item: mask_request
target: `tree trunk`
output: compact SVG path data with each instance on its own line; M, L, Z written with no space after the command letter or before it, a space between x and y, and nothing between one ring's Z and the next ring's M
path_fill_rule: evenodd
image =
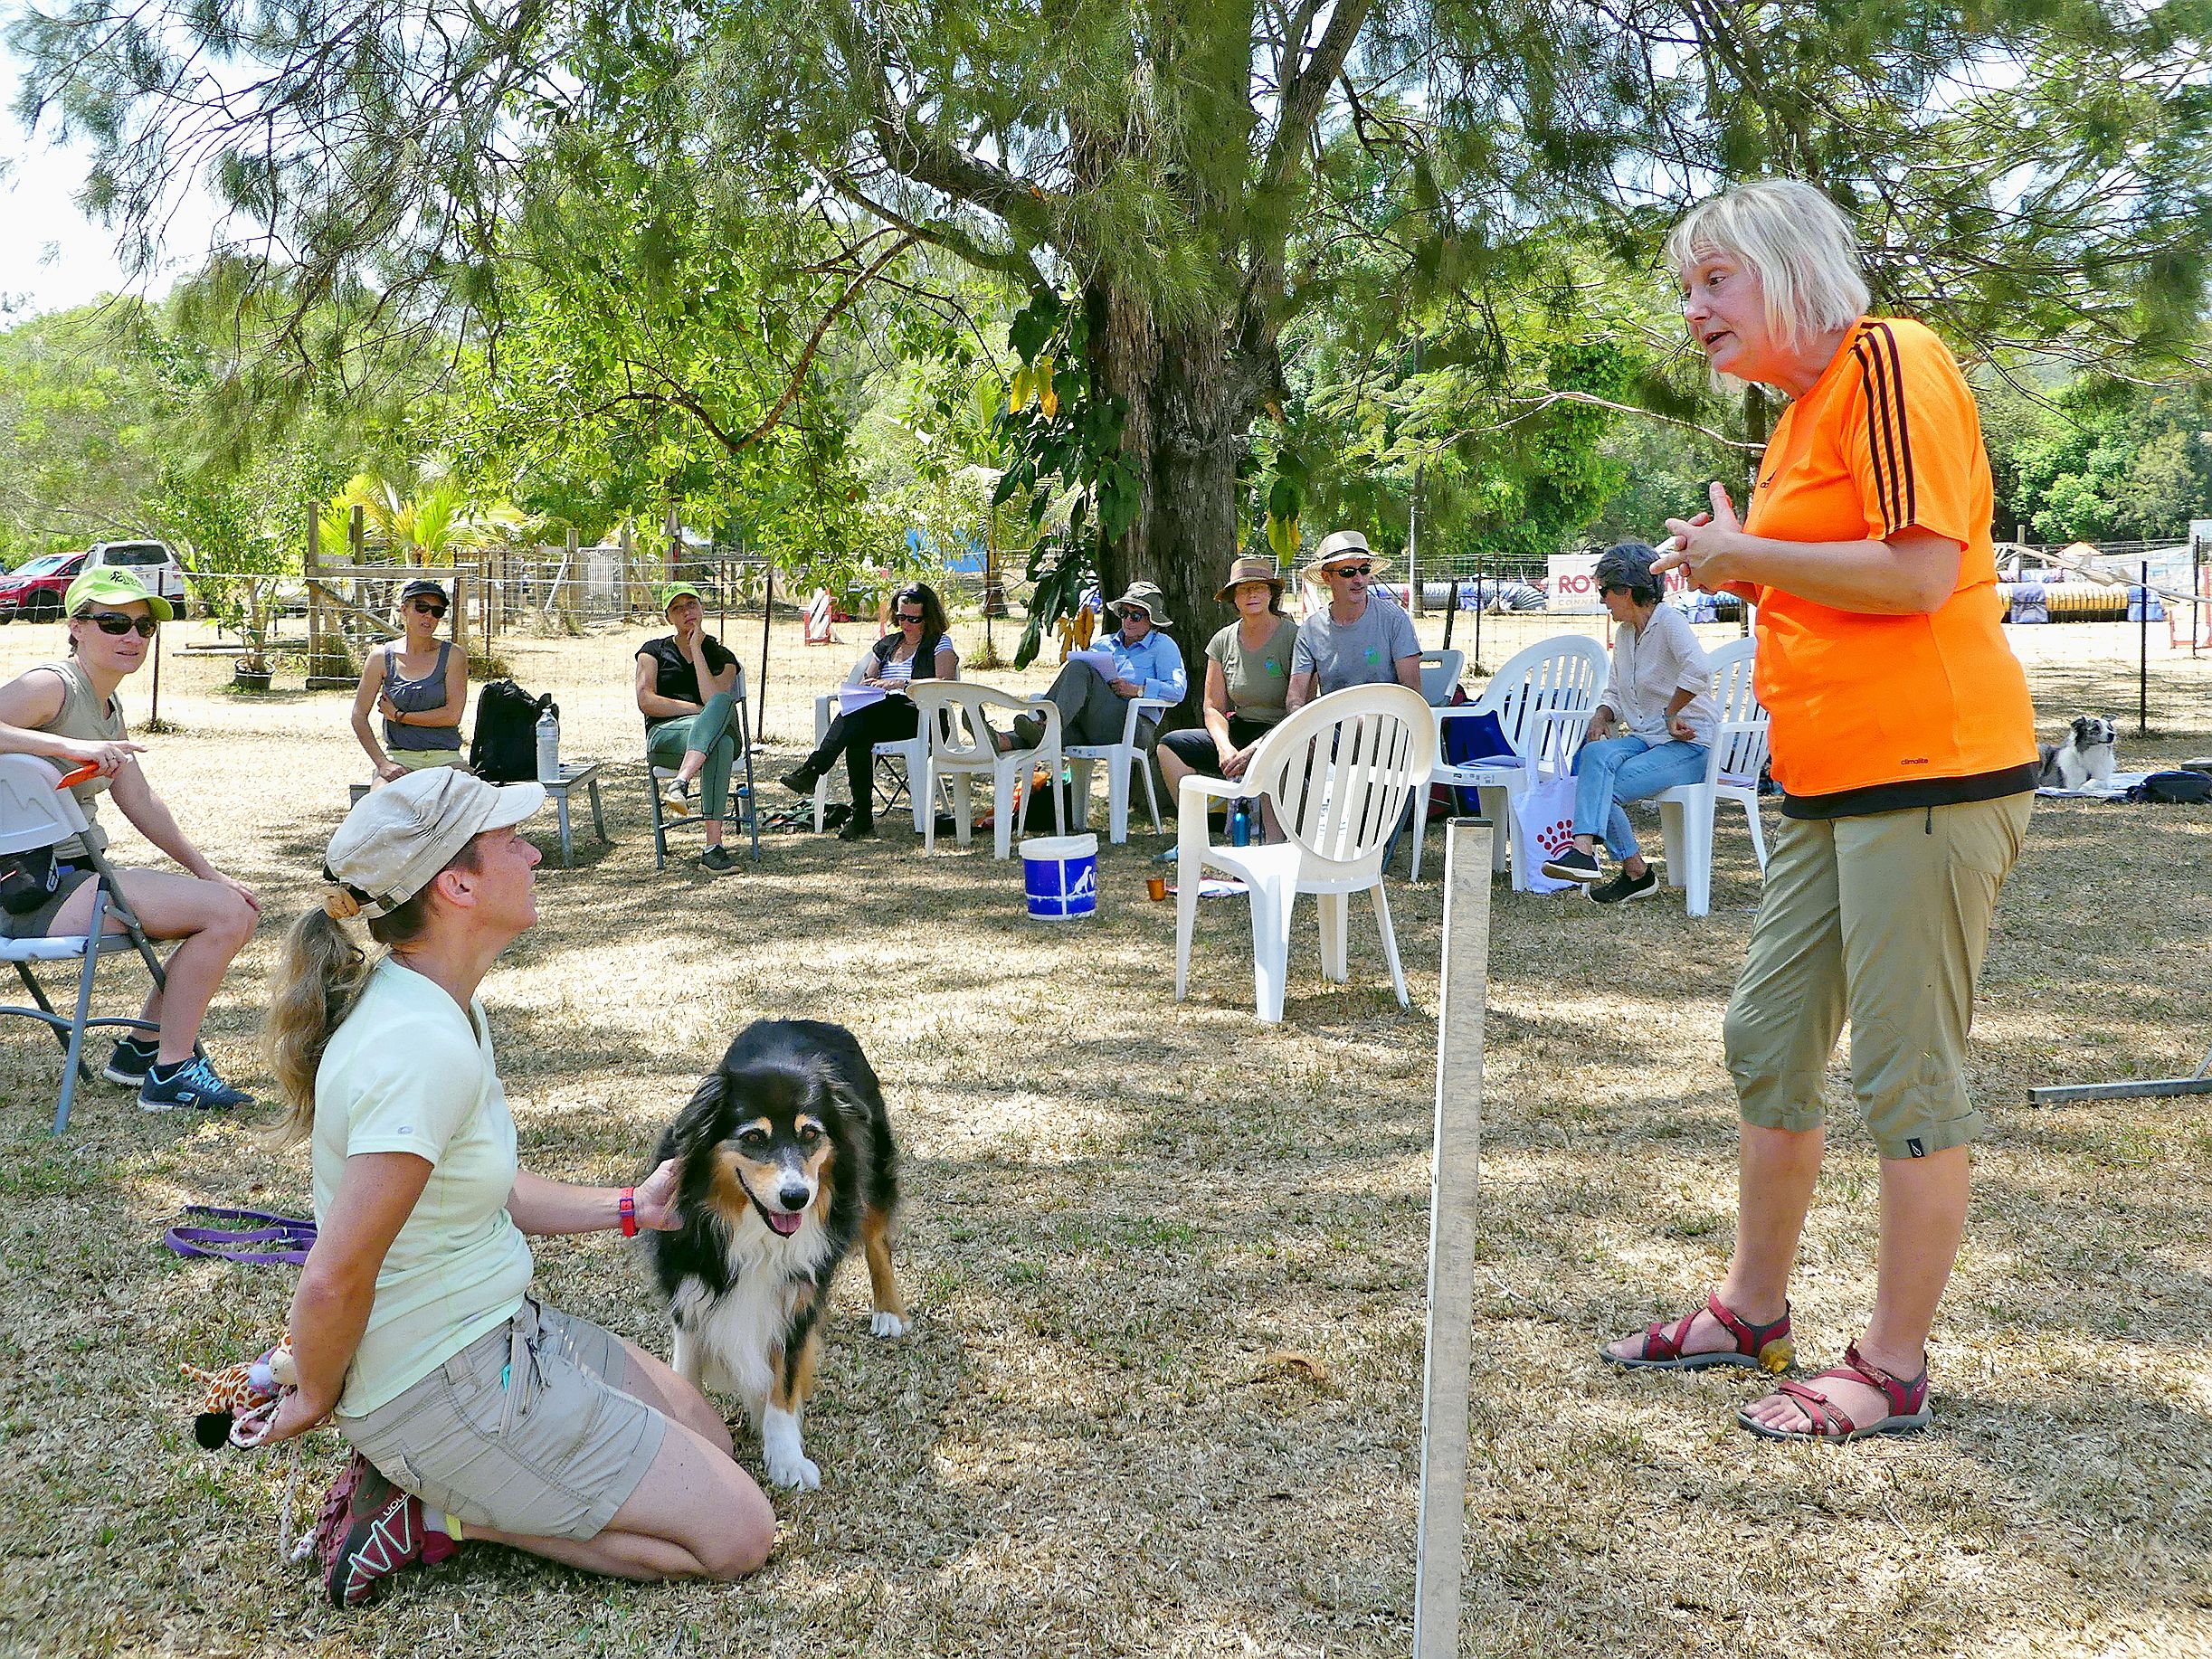
M1247 445L1254 409L1253 377L1232 352L1229 328L1198 325L1163 336L1151 311L1129 296L1098 283L1085 294L1090 327L1087 366L1096 387L1119 396L1127 407L1123 453L1139 479L1139 510L1128 531L1102 553L1100 578L1109 599L1137 579L1155 582L1189 672L1191 690L1182 709L1167 718L1171 726L1194 723L1202 688L1205 643L1234 613L1211 597L1239 545L1238 462Z

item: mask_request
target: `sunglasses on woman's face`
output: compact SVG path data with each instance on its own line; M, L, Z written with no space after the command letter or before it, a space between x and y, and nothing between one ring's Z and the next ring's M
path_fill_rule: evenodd
M896 613L896 620L901 625L922 625L926 620L924 615L919 613L900 612Z
M136 631L141 639L151 639L158 630L159 622L150 615L133 618L121 612L94 612L85 619L95 623L102 633L119 637Z
M435 619L442 619L447 613L448 607L444 604L437 602L418 599L410 602L411 608L419 613L424 614Z

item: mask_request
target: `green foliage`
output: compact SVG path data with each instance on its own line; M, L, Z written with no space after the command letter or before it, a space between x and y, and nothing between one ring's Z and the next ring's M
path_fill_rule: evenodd
M1089 325L1083 308L1042 289L1009 324L1008 341L1019 360L996 432L1007 449L1007 464L992 495L992 506L1021 502L1035 536L1027 561L1027 578L1033 584L1025 628L1013 659L1017 668L1028 666L1040 649L1044 629L1077 610L1082 595L1097 579L1104 547L1126 533L1138 513L1139 482L1122 445L1128 408L1121 400L1097 388L1083 363ZM1066 522L1049 530L1046 520L1057 505Z
M289 527L301 522L297 515L280 515L281 488L301 470L300 458L279 455L261 468L242 474L182 463L166 465L147 498L147 507L187 568L194 572L193 592L220 622L241 632L246 643L245 660L255 668L267 668L267 639L274 614L275 576L300 572L302 530Z
M2212 515L2212 448L2202 430L2212 423L2212 384L2184 388L2139 386L2087 378L2065 388L2053 403L2012 430L2006 469L2016 481L2008 504L2017 520L2042 541L2176 538L2186 536L2190 519Z

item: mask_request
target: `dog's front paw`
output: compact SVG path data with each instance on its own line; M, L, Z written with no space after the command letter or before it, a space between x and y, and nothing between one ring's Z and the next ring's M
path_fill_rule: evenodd
M877 1310L872 1315L870 1327L872 1336L884 1339L896 1339L903 1336L909 1328L907 1320L898 1313Z
M764 1464L772 1484L793 1490L818 1490L821 1484L819 1465L803 1455L797 1417L793 1414L772 1408L765 1414L762 1427Z

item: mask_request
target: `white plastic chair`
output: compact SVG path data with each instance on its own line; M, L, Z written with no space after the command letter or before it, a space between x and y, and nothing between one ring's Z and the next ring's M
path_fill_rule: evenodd
M923 757L927 746L927 737L917 723L917 731L912 738L876 744L871 750L873 763L892 761L904 769L902 780L916 833L922 833L924 809L921 797L915 790L915 782L921 775ZM817 745L824 739L847 687L840 687L815 697L815 719ZM831 777L826 773L817 779L812 796L813 827L817 834L824 830ZM896 802L896 789L885 805Z
M1466 655L1457 649L1423 650L1419 654L1422 697L1434 708L1447 706L1464 672Z
M1768 859L1760 814L1758 783L1767 757L1769 717L1753 687L1754 639L1734 640L1710 654L1719 720L1708 753L1705 777L1701 782L1674 786L1649 798L1659 804L1666 867L1670 886L1685 890L1686 915L1696 918L1709 914L1714 816L1719 799L1733 800L1743 808L1756 860L1762 876Z
M1338 983L1348 980L1348 897L1355 892L1370 893L1398 1002L1409 1005L1404 979L1382 886L1382 856L1411 790L1423 785L1434 763L1436 739L1431 713L1417 694L1400 685L1367 685L1324 696L1288 716L1263 739L1240 781L1185 777L1179 790L1176 998L1183 999L1203 870L1212 867L1245 882L1249 893L1257 1012L1261 1022L1279 1023L1283 1018L1293 905L1301 892L1317 896L1324 974ZM1208 800L1264 797L1286 839L1238 848L1209 840Z
M74 857L95 870L95 891L86 934L0 940L0 960L12 963L36 1007L0 1006L0 1012L43 1021L64 1048L64 1070L53 1123L53 1134L63 1133L79 1081L91 1079L81 1056L86 1031L95 1027L154 1032L158 1025L137 1017L90 1017L90 1003L99 956L136 949L158 985L166 985L163 967L122 896L112 868L101 855L87 852ZM73 796L58 789L58 769L42 758L23 754L0 755L0 854L51 847L86 831L86 820ZM73 1015L60 1016L30 969L33 962L67 961L81 963Z
M1032 769L1042 764L1052 785L1055 821L1060 833L1066 833L1064 798L1058 783L1062 765L1060 714L1048 699L1025 700L988 687L950 680L917 680L910 689L926 737L920 771L909 786L916 801L932 801L941 782L952 785L958 843L968 846L973 826L972 785L976 776L989 774L993 785L994 856L1001 859L1011 858L1013 834L1032 782ZM989 709L1043 718L1046 729L1038 745L997 753L984 714ZM926 811L921 817L925 852L935 852L935 813Z
M1149 759L1135 741L1139 724L1148 710L1158 715L1174 706L1168 699L1142 697L1129 700L1120 740L1111 744L1068 744L1062 750L1071 770L1077 830L1081 830L1088 822L1090 774L1093 762L1103 762L1106 767L1110 842L1116 844L1126 842L1134 773L1144 778L1154 834L1163 831Z
M1434 710L1440 742L1430 782L1479 790L1483 813L1502 827L1492 838L1495 871L1511 867L1514 888L1527 889L1527 861L1514 828L1514 805L1541 778L1566 773L1608 674L1605 647L1590 636L1575 633L1530 646L1505 662L1474 702ZM1513 752L1514 762L1451 765L1441 759L1443 723L1486 714L1496 713ZM1418 880L1426 819L1416 823L1409 879Z

